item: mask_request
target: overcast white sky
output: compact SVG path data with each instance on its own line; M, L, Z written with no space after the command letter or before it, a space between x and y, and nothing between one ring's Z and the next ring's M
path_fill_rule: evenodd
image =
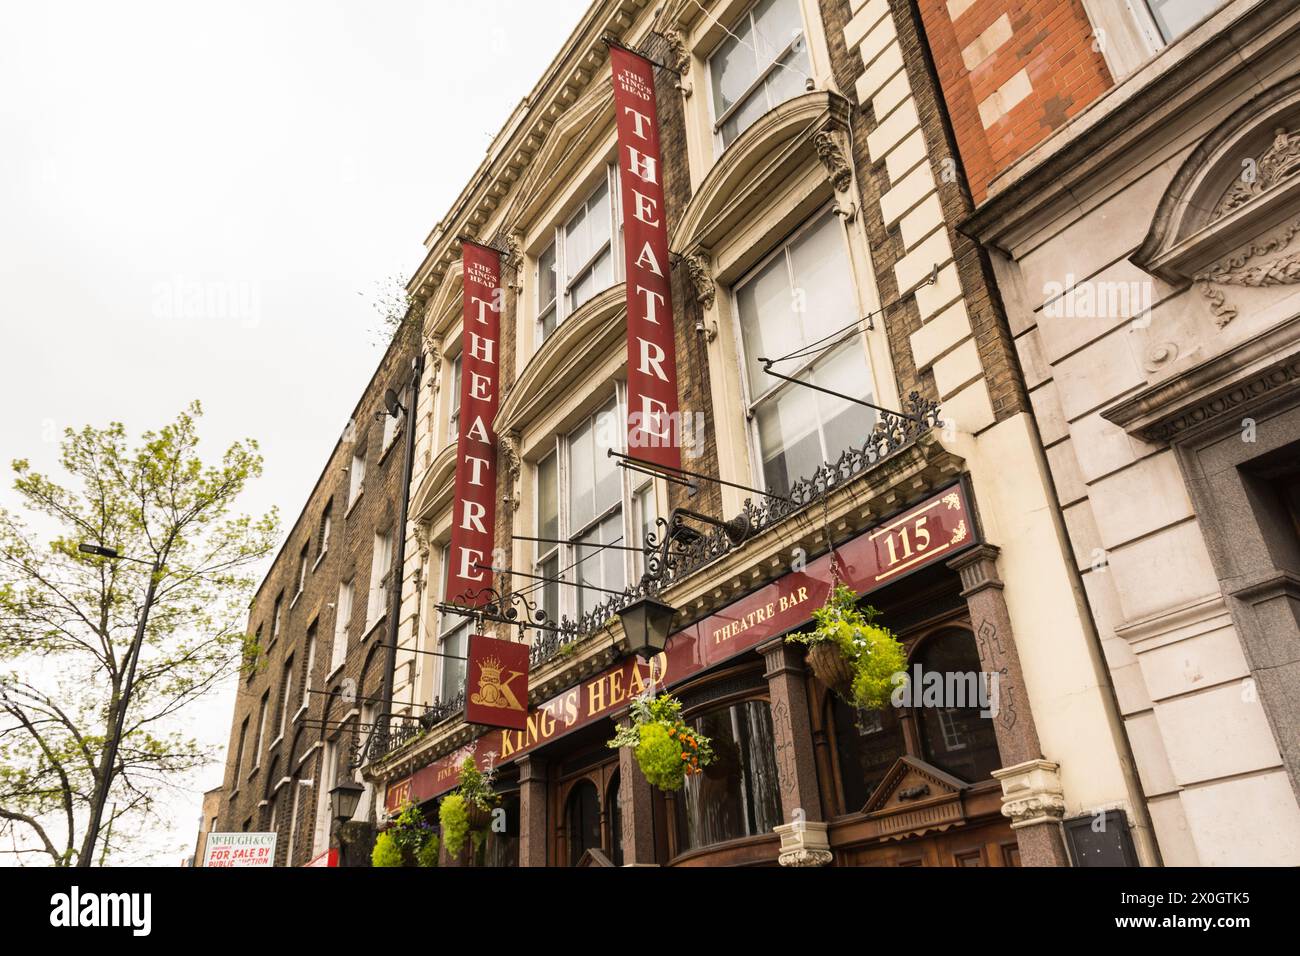
M195 397L205 404L202 430L210 457L238 437L255 437L262 445L267 472L244 502L251 512L278 505L289 528L381 354L373 339L375 291L387 276L408 277L423 256L422 241L477 166L492 136L540 76L587 6L587 0L315 0L307 2L3 2L0 7L0 456L5 469L0 504L15 506L7 462L18 456L53 472L62 428L121 419L133 434L164 423ZM216 764L193 781L193 799L176 807L174 829L149 839L152 862L171 866L192 849L201 791L221 783ZM228 688L193 719L200 736L225 745L234 690Z

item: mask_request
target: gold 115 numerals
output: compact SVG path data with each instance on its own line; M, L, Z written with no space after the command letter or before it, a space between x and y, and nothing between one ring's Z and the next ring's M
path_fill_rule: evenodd
M905 526L897 532L892 532L885 537L885 545L889 555L888 566L892 567L901 561L906 561L914 555L923 552L930 546L931 536L926 526L928 515L915 520L910 527Z

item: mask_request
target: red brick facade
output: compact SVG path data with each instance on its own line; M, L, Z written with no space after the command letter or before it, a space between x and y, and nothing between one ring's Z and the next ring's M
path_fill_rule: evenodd
M949 0L917 0L926 35L975 203L987 197L990 182L1038 143L1104 93L1113 84L1081 0L975 0L967 5ZM1009 105L1005 111L997 102L1002 89ZM1028 94L1020 97L1027 76ZM949 8L959 11L954 19Z

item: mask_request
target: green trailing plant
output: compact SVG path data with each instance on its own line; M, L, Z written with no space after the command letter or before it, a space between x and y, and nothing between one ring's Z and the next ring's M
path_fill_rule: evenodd
M486 829L492 812L501 800L492 788L490 776L479 770L472 758L467 757L461 767L458 778L458 787L442 799L438 810L445 848L453 857L460 853L468 838L476 856L482 847Z
M664 693L657 696L646 694L634 698L631 707L631 723L618 728L617 735L606 744L612 749L631 748L647 780L653 785L665 791L680 790L686 776L700 772L714 760L711 739L690 727L681 717L682 703L670 694Z
M444 797L440 803L439 816L445 846L450 856L456 856L462 849L470 830L468 812L465 799L459 793L453 792Z
M438 835L417 806L409 801L401 806L392 824L379 834L372 852L371 862L373 867L432 867L437 865L439 842Z
M24 458L12 462L12 495L0 512L0 793L0 838L7 861L65 866L139 862L172 791L215 758L215 744L195 735L191 713L245 664L249 600L280 535L275 510L259 518L241 513L240 498L262 473L262 457L251 439L208 450L201 444L202 410L197 401L160 427L133 437L122 423L65 430L54 471L39 470Z
M875 623L880 613L872 607L859 607L855 591L843 584L836 584L823 607L813 612L814 628L810 631L789 635L787 641L804 644L810 648L810 659L814 650L834 650L844 668L842 678L837 670L827 676L827 666L814 660L814 672L829 684L849 705L866 710L880 710L886 705L896 684L895 675L902 674L905 681L906 654L902 645L885 626Z

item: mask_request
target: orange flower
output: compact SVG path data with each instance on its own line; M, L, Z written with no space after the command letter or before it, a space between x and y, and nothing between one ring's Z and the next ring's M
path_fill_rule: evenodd
M690 759L688 754L686 753L682 753L680 758L684 761L686 761Z

